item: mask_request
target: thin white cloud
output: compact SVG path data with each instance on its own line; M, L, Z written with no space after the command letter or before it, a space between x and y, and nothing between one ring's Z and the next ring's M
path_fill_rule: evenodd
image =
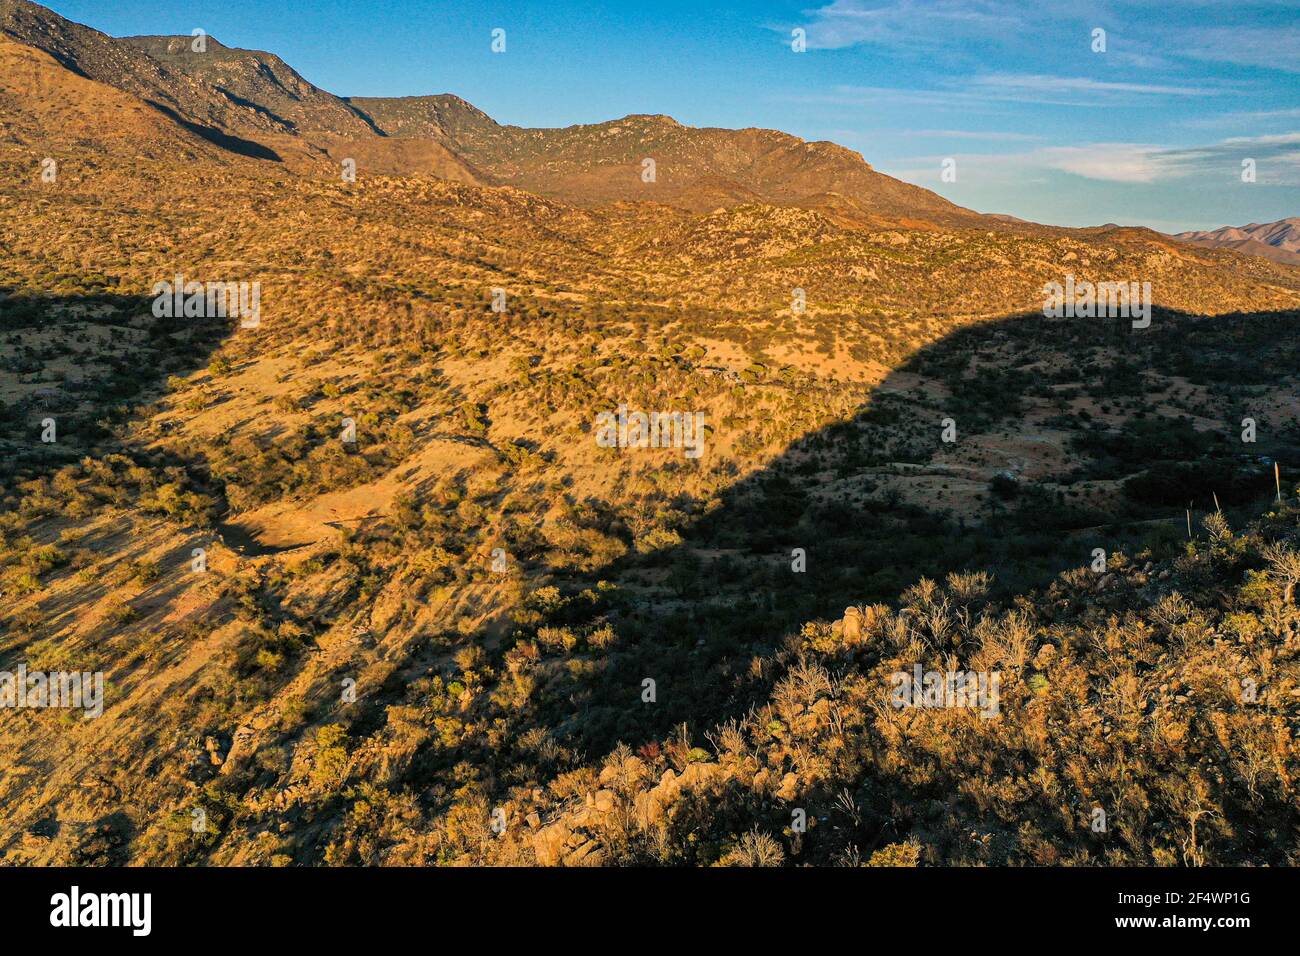
M1091 43L1091 28L1110 25L1117 20L1107 0L1036 0L1032 4L1019 0L833 0L827 5L809 11L803 25L807 29L810 48L836 49L863 44L925 50L957 39L1009 46L1020 44L1028 37L1041 36L1045 30L1053 30L1062 39L1074 34L1083 50ZM1119 41L1122 46L1130 45L1127 39Z
M1202 85L1194 86L1099 81L1084 77L1068 77L1036 74L990 73L959 81L947 80L932 89L840 85L827 93L793 95L781 98L789 102L818 103L859 107L881 104L923 106L963 110L983 110L995 106L1029 104L1080 107L1115 106L1130 103L1156 102L1165 97L1200 98L1237 94L1236 87Z
M920 130L892 130L888 133L895 138L935 138L965 140L1020 142L1038 141L1043 139L1042 135L1002 131L987 131L936 129L922 129Z
M1224 145L1258 144L1267 146L1300 143L1300 133L1293 132L1284 134L1264 135L1252 137L1231 137L1222 141Z
M959 179L1012 183L1049 174L1068 174L1095 181L1128 184L1154 184L1188 180L1218 183L1238 180L1242 159L1255 159L1259 185L1295 185L1300 169L1300 152L1292 148L1300 142L1300 131L1279 136L1239 137L1200 147L1172 147L1135 143L1094 143L1075 146L1045 147L1019 153L958 153L949 157L935 155L902 160L894 174L916 182L937 182L944 158L955 158Z
M920 48L940 45L954 36L977 37L996 37L1009 35L1022 26L1024 8L996 0L890 0L886 2L866 2L862 0L836 0L813 12L806 27L809 47L815 49L839 49L864 44Z
M973 78L972 85L1005 93L1024 91L1030 92L1089 93L1109 94L1124 93L1152 96L1208 96L1219 95L1225 91L1220 88L1100 81L1084 77L1070 77L1036 74L993 73Z
M1150 183L1183 175L1187 170L1180 168L1178 160L1160 147L1136 144L1102 144L1073 147L1053 147L1038 151L1037 158L1045 167L1090 179L1122 183Z
M1045 147L1021 153L1001 154L958 154L954 157L959 179L977 179L1000 182L1013 182L1048 173L1066 173L1093 180L1121 183L1151 183L1183 175L1178 158L1168 155L1168 151L1156 145L1121 143L1096 143L1069 147ZM924 180L937 178L944 157L935 156L906 160L908 174Z
M809 12L803 24L810 49L841 49L867 44L897 51L971 53L971 45L1024 51L1054 49L1058 56L1076 41L1080 54L1090 49L1092 29L1106 28L1109 62L1136 69L1167 73L1193 67L1186 60L1211 61L1300 73L1300 23L1200 26L1209 17L1222 17L1209 9L1194 11L1194 7L1230 9L1236 17L1295 7L1296 0L1179 0L1183 8L1167 16L1161 5L1081 0L1036 0L1032 5L1019 0L837 0Z
M1264 123L1300 119L1300 107L1283 109L1244 111L1233 111L1179 121L1178 125L1187 128L1214 128L1252 123Z

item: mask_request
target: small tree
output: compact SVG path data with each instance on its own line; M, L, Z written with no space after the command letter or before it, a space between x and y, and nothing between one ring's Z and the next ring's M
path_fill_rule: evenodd
M1269 564L1269 573L1283 583L1283 604L1293 603L1295 587L1300 581L1300 552L1293 551L1289 545L1281 543L1267 545L1261 552Z

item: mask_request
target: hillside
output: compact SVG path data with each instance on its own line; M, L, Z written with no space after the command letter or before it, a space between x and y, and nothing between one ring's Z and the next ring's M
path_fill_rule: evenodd
M147 197L122 178L73 182L33 203L36 185L6 174L5 353L3 400L25 437L5 437L5 653L33 665L104 668L112 697L100 721L29 712L5 724L5 851L10 862L405 862L570 859L571 808L604 755L626 742L659 786L688 737L689 765L714 760L704 731L765 701L784 675L781 650L806 621L833 621L848 603L895 604L917 577L988 571L1003 602L1031 592L1099 546L1168 561L1186 498L1249 509L1270 476L1240 471L1230 443L1242 408L1266 423L1259 451L1298 465L1295 396L1294 311L1205 320L1161 311L1147 337L1123 323L1056 323L1044 338L1032 313L1037 285L1053 271L1160 269L1160 298L1186 311L1300 307L1296 277L1261 261L1254 276L1182 246L1156 247L1139 234L1075 240L847 229L809 212L753 206L701 217L658 206L658 222L627 206L588 212L512 190L414 180L372 180L358 188L206 171L205 204L186 203L194 170L158 170ZM176 266L156 235L215 235L228 216L253 224L205 255L191 245L186 273L263 282L263 325L254 331L153 319L146 290ZM705 411L708 455L694 466L670 452L612 454L590 443L591 412L619 404ZM688 853L668 831L661 859L706 861L755 828L782 840L765 795L709 822L710 842ZM480 810L507 803L548 837L482 846ZM1151 442L1221 477L1147 489ZM803 802L827 781L862 786L782 757L777 789ZM968 859L922 826L894 821L883 842L915 842L933 862ZM974 273L1007 295L951 310ZM1264 849L1224 838L1208 844L1216 859L1263 859ZM775 586L794 546L808 548L811 575ZM805 843L789 859L829 860L839 843ZM358 421L359 454L338 447L342 417ZM187 827L192 808L203 807L213 828L197 842ZM807 284L808 311L789 313L793 277ZM658 677L659 707L639 704L640 680ZM51 412L61 424L58 445L34 442ZM961 423L958 445L937 441L946 413ZM599 835L583 858L624 859ZM1139 839L1117 850L1136 863L1156 852ZM993 488L1008 469L1021 485L1014 501ZM510 290L505 316L489 311L491 287ZM1233 815L1250 800L1224 776ZM1129 432L1125 422L1146 408L1150 431ZM193 548L207 549L207 571L190 573ZM494 547L508 554L506 573L492 573ZM356 704L339 696L343 678L356 681ZM1007 754L1006 775L1031 772ZM98 275L79 265L93 248Z
M1300 265L1300 217L1291 217L1276 222L1262 224L1252 223L1242 227L1226 226L1216 230L1187 232L1176 234L1175 239L1209 248L1227 248L1244 254L1259 256L1291 265Z
M192 37L141 36L117 39L71 22L27 0L0 0L0 34L45 51L74 72L142 99L225 150L279 163L312 176L336 176L343 159L355 159L359 175L428 175L460 181L506 184L585 206L623 200L651 200L699 212L751 202L830 208L850 217L872 221L888 218L953 225L982 219L928 191L875 172L858 154L830 143L807 143L786 134L767 130L690 129L666 117L633 116L592 126L552 130L503 127L455 96L344 100L314 86L273 53L233 49L208 36L201 53L192 49ZM650 157L657 163L655 183L642 182L642 161Z
M232 101L254 109L285 130L303 134L323 132L341 136L357 136L375 133L374 128L361 116L337 98L315 87L276 55L263 52L228 48L213 37L204 38L202 52L194 50L192 37L136 36L123 38L117 42L140 50L175 74L185 75L221 92Z
M0 0L0 34L13 41L44 51L73 73L131 95L220 147L263 158L278 157L267 143L279 143L283 149L289 130L283 122L246 104L238 103L223 91L169 68L127 43L67 20L45 8L25 0Z
M700 212L747 202L817 206L836 196L858 216L912 219L951 225L975 223L982 218L930 192L876 172L857 153L828 142L809 143L783 133L759 129L731 130L687 127L666 116L630 116L610 122L559 129L529 129L500 125L456 96L435 96L394 99L356 98L349 100L389 135L434 137L498 182L583 205L636 199L663 202ZM642 175L644 159L655 160L655 182L645 182Z
M92 134L93 153L132 159L220 162L222 158L212 156L209 145L139 99L69 71L44 52L0 37L0 137L7 146L57 161L81 153ZM112 117L113 123L103 127L104 116Z
M892 604L855 607L840 620L810 620L776 652L749 665L767 691L743 714L707 730L683 727L661 742L620 748L539 790L517 787L502 804L515 825L495 839L472 818L437 832L446 859L478 863L567 865L694 864L742 866L817 865L1113 865L1196 866L1238 863L1296 866L1294 781L1298 758L1292 728L1300 703L1300 617L1290 596L1300 575L1296 528L1300 510L1292 504L1243 535L1214 513L1180 556L1154 560L1149 550L1113 555L1106 576L1079 567L1013 604L988 599L989 578L981 572L921 580ZM928 669L991 670L1001 678L997 716L950 710L895 709L884 690L918 661ZM574 624L570 604L562 606L566 634L598 634L598 622ZM358 826L344 852L364 852ZM558 665L544 650L534 672Z
M877 174L852 152L763 131L690 130L660 116L555 131L509 129L454 98L335 102L269 55L223 48L199 66L164 37L115 42L24 3L0 0L0 26L41 46L0 42L0 416L15 426L0 433L0 670L103 673L104 713L6 707L0 726L0 859L9 865L964 864L1293 865L1300 863L1295 722L1300 715L1300 400L1300 268L1130 228L1071 230L985 222ZM891 682L916 667L999 675L998 711L894 706ZM1066 281L1151 283L1151 319L1044 317L1043 286ZM258 284L260 319L158 313L155 286L180 274L189 282ZM598 416L622 408L703 416L696 449L601 442ZM428 168L343 180L328 170L339 149L400 150L424 141ZM648 144L661 156L658 198L626 193L623 176ZM696 206L701 189L731 198Z

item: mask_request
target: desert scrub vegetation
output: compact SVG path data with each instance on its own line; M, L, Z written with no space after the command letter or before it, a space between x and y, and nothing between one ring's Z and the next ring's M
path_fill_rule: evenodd
M0 651L45 664L103 662L127 694L101 747L59 725L12 741L1 844L5 862L474 863L933 864L947 862L1284 862L1294 856L1292 772L1292 516L1244 530L1258 483L1235 495L1210 471L1255 403L1294 391L1295 314L1158 315L1148 335L1021 315L1071 254L1097 255L1118 271L1147 268L1137 241L843 228L821 214L751 207L698 217L660 207L652 230L629 208L577 211L512 192L384 177L351 191L237 169L206 171L209 202L194 207L191 179L159 174L146 202L124 178L88 202L71 188L5 226L14 255L0 258L0 414L27 429L0 436ZM174 265L158 234L224 236L221 261L257 262L268 311L259 329L154 321L142 292ZM1004 670L1002 718L976 723L969 714L881 710L886 675L914 660ZM698 463L591 448L592 415L625 402L634 408L706 412L708 455ZM1187 309L1287 307L1295 291L1272 266L1230 277L1191 254L1153 278ZM1262 415L1257 457L1273 456L1293 484L1296 443L1284 419ZM1177 484L1156 497L1125 495L1123 483L1166 461ZM1228 525L1183 530L1185 492L1203 516L1217 490ZM23 760L38 744L51 765L94 766L86 787ZM61 441L46 447L32 439L43 416L57 416ZM957 417L962 441L947 450L935 438L943 416ZM1109 577L1075 567L1097 546L1110 555ZM199 840L185 834L192 809L205 809L212 828ZM1254 705L1224 689L1227 676L1256 682ZM210 547L208 575L188 577L193 545ZM989 483L1013 467L1016 493L1002 500ZM1112 821L1105 837L1085 826L1095 805ZM358 423L354 453L339 440L342 417ZM201 241L194 266L215 266L216 242ZM507 312L490 311L491 287L507 288ZM229 235L228 219L275 225ZM807 289L808 311L791 312L793 286ZM296 519L253 546L276 515ZM311 523L343 499L360 507ZM807 549L807 571L791 571L793 549ZM858 606L858 627L827 621Z
M225 438L208 445L206 454L198 453L210 475L220 484L231 510L236 513L282 498L315 495L360 484L380 476L408 454L414 440L408 428L397 422L382 424L373 416L356 421L356 442L350 443L341 440L341 422L324 419L304 424L289 435L272 439L247 436Z
M1293 728L1300 711L1300 610L1293 599L1300 563L1300 509L1287 505L1237 533L1216 515L1177 557L1156 563L1142 553L1117 556L1108 575L1074 570L1008 605L989 600L986 576L953 574L943 582L923 580L891 606L869 606L851 634L840 623L810 622L778 652L751 665L769 689L764 702L707 732L681 726L666 737L615 748L601 765L557 776L542 792L527 784L498 797L518 822L500 840L476 842L438 823L434 830L446 856L479 862L736 864L827 863L856 865L1007 864L1213 865L1233 861L1295 866L1299 754ZM963 666L1002 674L1000 715L989 720L962 710L894 708L888 701L889 674L927 667ZM791 829L792 811L802 809L808 828ZM1105 812L1105 831L1092 827L1097 808Z
M35 477L17 483L4 493L4 501L17 514L30 521L54 517L83 519L109 508L137 506L145 513L164 516L180 524L205 527L211 524L220 507L219 502L202 479L182 465L174 464L164 456L112 454L96 457L88 456L59 468L47 477Z

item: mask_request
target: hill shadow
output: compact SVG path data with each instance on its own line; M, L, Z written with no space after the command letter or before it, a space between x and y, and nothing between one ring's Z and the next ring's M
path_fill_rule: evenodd
M186 118L176 111L155 101L148 101L150 105L181 126L208 142L224 150L249 158L281 162L281 157L273 149L257 142L241 138L209 126L202 125ZM265 113L266 111L247 102L231 96L239 105Z
M794 441L769 463L722 492L720 505L678 527L679 543L648 553L632 553L587 575L545 576L538 567L524 569L530 585L555 584L561 593L532 599L517 619L516 644L503 647L502 670L517 669L525 644L537 682L520 710L502 712L519 738L541 727L555 744L582 759L599 760L619 743L655 749L683 723L697 736L769 698L773 682L758 660L789 645L805 622L837 620L848 605L899 604L900 595L923 577L939 581L956 572L990 573L990 600L1010 599L1042 587L1064 569L1087 566L1093 550L1145 549L1171 557L1186 543L1185 518L1221 506L1242 518L1263 508L1274 490L1273 461L1279 461L1284 488L1300 476L1300 442L1293 388L1300 351L1300 313L1249 313L1206 318L1157 309L1149 329L1132 329L1127 319L1046 320L1041 314L1022 314L966 326L918 349L889 373L852 417ZM545 628L589 634L608 622L618 633L612 644L583 639L573 651L548 644ZM587 499L591 528L634 542L613 512ZM502 770L518 760L561 771L565 761L516 747L502 757ZM412 783L449 768L452 756L425 753L412 766ZM646 678L655 680L654 707L641 701ZM1254 441L1243 441L1243 418L1255 421ZM495 778L494 790L503 794L515 772ZM620 454L665 454L659 450L623 449Z
M84 457L120 454L150 457L150 463L161 466L176 463L159 461L126 440L124 428L139 408L165 393L169 376L183 376L203 366L233 327L222 319L156 318L152 312L153 297L100 291L34 293L0 285L0 370L6 373L0 402L5 418L15 424L0 437L0 492L8 496L18 482L50 477L61 468Z

